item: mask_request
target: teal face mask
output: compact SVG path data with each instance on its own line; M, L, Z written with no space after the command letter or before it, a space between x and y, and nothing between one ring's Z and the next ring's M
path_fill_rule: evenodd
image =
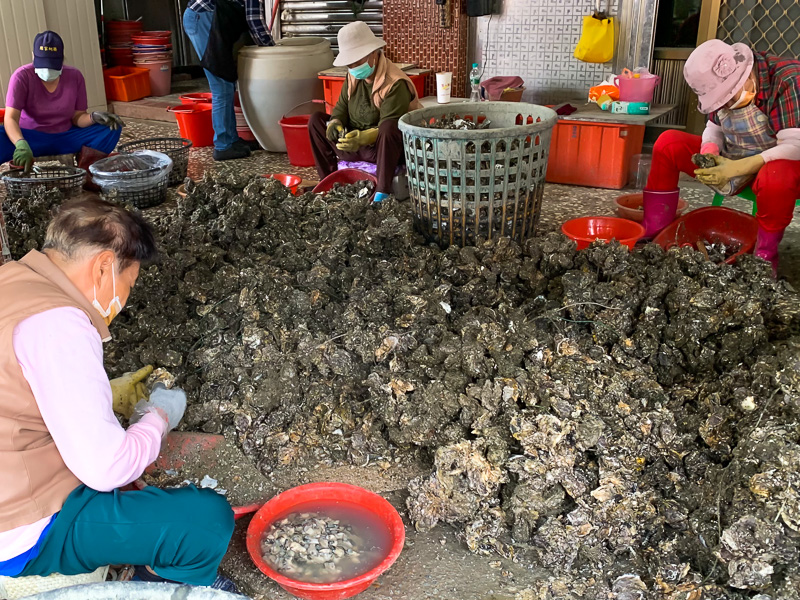
M361 80L365 79L369 77L374 73L375 67L369 65L369 62L362 63L363 64L353 68L349 68L349 73L355 78Z

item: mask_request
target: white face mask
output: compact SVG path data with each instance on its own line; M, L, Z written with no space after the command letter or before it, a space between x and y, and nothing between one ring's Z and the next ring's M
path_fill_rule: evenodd
M112 292L114 296L110 302L107 309L103 309L97 300L96 291L96 285L94 288L94 299L92 303L93 307L100 313L107 325L110 325L111 321L122 311L122 307L120 299L116 292L115 270L112 264Z
M36 75L42 80L46 82L50 82L55 80L59 78L62 74L62 70L57 70L45 68L36 68L35 71Z

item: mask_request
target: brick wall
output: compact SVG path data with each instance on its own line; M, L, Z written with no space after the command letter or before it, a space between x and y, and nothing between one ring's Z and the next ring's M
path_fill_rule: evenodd
M451 4L451 28L443 28L440 24L440 7L436 6L434 0L384 0L383 8L384 14L383 36L387 43L386 54L394 62L416 63L419 67L432 69L434 73L426 79L425 95L435 95L435 72L449 71L453 73L453 96L462 96L466 88L468 75L467 60L469 29L468 20L462 6L462 0L453 0Z

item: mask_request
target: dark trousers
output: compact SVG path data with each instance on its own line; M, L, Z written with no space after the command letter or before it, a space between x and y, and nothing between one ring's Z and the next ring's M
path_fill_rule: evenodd
M66 575L89 573L102 566L110 564L128 564L150 566L161 577L190 585L207 586L214 582L219 564L227 550L234 527L233 511L225 498L212 491L191 486L179 489L165 490L149 487L141 491L101 493L81 485L68 497L46 535L39 555L28 563L20 576L45 576L56 572Z
M339 160L350 161L365 161L375 163L377 167L378 192L391 193L393 177L398 166L404 163L403 144L402 133L398 130L398 119L389 119L380 124L378 137L375 145L362 147L356 152L345 152L336 148L336 144L326 138L326 126L329 116L323 113L316 113L311 116L309 123L309 130L316 167L320 180L324 178L337 170Z

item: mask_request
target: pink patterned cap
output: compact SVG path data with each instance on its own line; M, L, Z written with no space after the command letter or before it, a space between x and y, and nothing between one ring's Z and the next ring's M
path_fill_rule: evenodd
M698 111L707 114L724 107L744 85L752 70L754 59L753 51L746 45L741 43L729 45L720 40L714 39L705 42L692 52L684 67L684 77L690 87L699 98Z

